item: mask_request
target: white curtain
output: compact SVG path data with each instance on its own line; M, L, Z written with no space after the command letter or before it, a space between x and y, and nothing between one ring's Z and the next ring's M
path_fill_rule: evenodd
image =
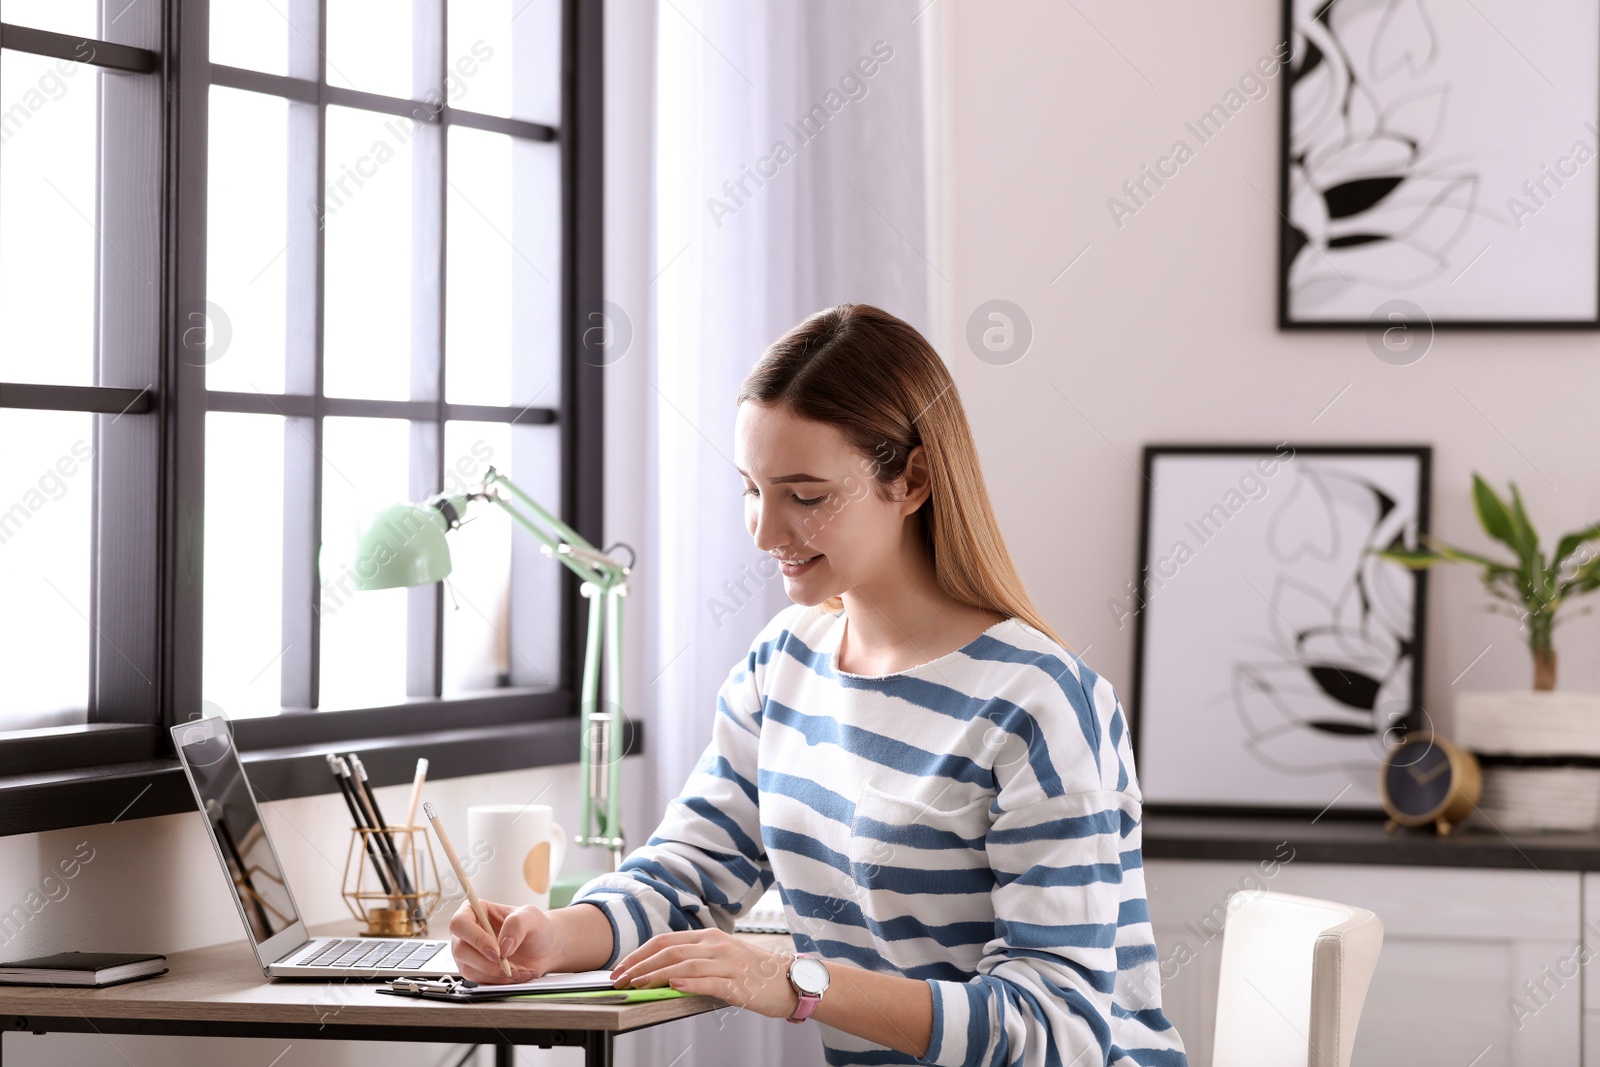
M628 703L646 714L648 781L629 784L646 799L643 822L631 827L630 843L643 842L709 741L716 689L762 625L787 603L780 577L766 581L742 518L741 481L733 465L734 398L739 383L770 342L812 312L843 301L876 303L926 332L929 314L922 82L918 16L926 0L809 0L805 4L734 0L660 0L655 9L651 311L644 351L647 530L634 608L644 616L643 684ZM619 1060L684 1067L762 1063L793 1065L823 1063L817 1030L732 1010L634 1035L618 1045Z

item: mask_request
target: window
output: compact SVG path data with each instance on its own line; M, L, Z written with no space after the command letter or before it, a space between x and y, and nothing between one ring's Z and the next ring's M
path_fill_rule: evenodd
M158 523L149 498L157 483L160 445L156 397L160 344L160 233L149 224L161 211L162 76L159 71L160 18L140 10L98 35L92 5L4 0L0 13L0 406L0 598L8 607L0 616L0 730L53 733L95 730L135 754L147 754L157 716L155 648L150 631L135 620L158 603ZM32 17L38 26L18 26L12 19Z
M0 833L112 819L113 783L151 785L137 815L189 806L163 728L204 713L228 715L265 796L318 792L316 749L383 740L374 773L401 777L412 743L445 775L576 759L575 688L584 614L574 579L491 507L450 535L455 571L447 584L355 595L340 552L366 509L474 484L492 464L591 537L599 527L600 359L585 363L578 328L600 304L599 16L572 0L495 5L434 0L171 0L166 4L0 0L0 597L29 607L0 621L0 661L10 679L0 710Z

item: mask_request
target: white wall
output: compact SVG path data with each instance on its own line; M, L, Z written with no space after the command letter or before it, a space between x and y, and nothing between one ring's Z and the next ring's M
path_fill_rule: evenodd
M1115 227L1105 202L1185 135L1184 124L1214 104L1281 36L1278 0L1150 7L1093 0L988 3L936 0L926 11L935 102L934 241L935 343L951 364L982 450L985 473L1013 554L1044 613L1086 660L1126 694L1130 683L1132 624L1120 630L1106 602L1120 596L1137 565L1140 449L1151 442L1431 443L1434 447L1433 532L1450 542L1492 551L1470 508L1470 475L1475 469L1496 485L1515 480L1545 541L1600 518L1600 436L1589 407L1600 392L1600 340L1592 333L1440 332L1422 361L1399 368L1375 359L1362 332L1279 333L1275 328L1279 75L1266 98L1248 104L1134 216ZM1486 602L1475 574L1452 567L1430 577L1424 701L1427 711L1447 726L1453 680L1483 651L1457 688L1527 688L1532 671L1514 621L1479 611ZM1013 366L979 362L962 339L969 314L994 297L1020 304L1035 329L1031 349ZM1590 615L1557 628L1562 688L1600 690L1600 619ZM1499 24L1539 63L1507 10Z

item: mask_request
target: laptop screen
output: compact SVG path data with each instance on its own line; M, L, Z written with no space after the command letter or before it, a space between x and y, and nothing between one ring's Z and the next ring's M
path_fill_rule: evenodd
M219 721L210 729L174 729L175 740L188 770L200 805L254 941L259 945L299 921L297 913L227 726Z

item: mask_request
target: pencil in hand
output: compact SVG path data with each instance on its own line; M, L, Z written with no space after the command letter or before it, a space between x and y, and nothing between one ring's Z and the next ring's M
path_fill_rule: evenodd
M510 979L513 973L509 962L500 951L494 929L489 920L487 914L466 873L431 802L425 802L423 806L425 816L432 825L442 848L455 874L463 888L479 925L496 943L496 952L502 972Z

